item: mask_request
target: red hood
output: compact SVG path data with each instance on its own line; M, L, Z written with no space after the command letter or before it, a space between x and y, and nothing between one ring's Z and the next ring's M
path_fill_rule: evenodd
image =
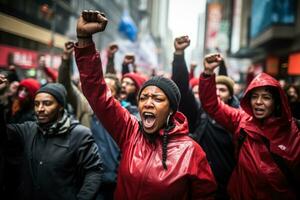
M180 112L177 111L173 117L172 118L173 122L175 126L175 127L168 132L168 135L176 135L180 134L183 135L187 135L189 133L187 117L186 119L185 115ZM163 135L164 131L164 129L161 129L159 132L160 135Z
M281 107L282 119L290 121L292 117L290 108L289 106L287 97L284 91L281 87L278 81L271 76L265 73L261 73L254 78L247 88L241 101L241 106L245 112L252 116L253 116L252 111L250 104L250 97L251 91L255 88L265 86L270 86L275 87L278 89L280 97Z

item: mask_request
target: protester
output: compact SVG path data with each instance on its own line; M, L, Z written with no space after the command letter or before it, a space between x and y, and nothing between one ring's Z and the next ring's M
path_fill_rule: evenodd
M12 103L10 111L10 117L9 115L8 121L12 123L22 123L26 121L35 121L34 108L34 96L36 92L40 87L40 83L36 80L31 78L26 78L28 79L23 79L19 84L16 97Z
M55 83L50 83L38 90L34 98L34 106L37 122L32 122L28 121L21 124L7 124L7 129L1 132L1 138L5 139L6 159L12 159L17 155L22 155L24 159L21 176L18 181L12 179L6 190L9 199L27 199L34 200L47 199L51 200L64 199L68 200L73 199L94 199L101 182L101 169L102 163L98 153L98 149L92 137L90 130L70 118L64 107L66 103L66 90L61 84ZM14 175L14 171L6 167L4 173ZM5 81L4 77L0 77L0 83ZM1 121L0 124L6 122Z
M289 104L291 108L292 114L292 116L299 120L300 120L300 95L299 88L297 88L297 86L290 84L285 87L285 91L287 95Z
M98 147L100 155L102 156L103 165L103 169L102 184L99 190L97 195L97 199L106 200L112 199L113 193L115 189L117 173L117 169L119 162L120 151L118 147L110 135L105 129L93 113L85 97L80 90L72 83L71 76L71 62L73 54L74 48L74 43L70 41L65 43L64 52L62 56L62 64L59 69L59 74L58 81L66 87L67 93L67 101L71 104L74 109L76 117L82 125L90 128L93 136ZM121 89L120 81L118 79L115 74L105 74L105 80L110 89L113 96L117 99Z
M115 199L213 199L213 197L216 186L212 173L201 147L188 137L187 119L177 110L180 99L180 94L176 85L169 79L161 77L155 77L144 83L138 94L138 107L142 119L140 123L112 97L104 80L99 53L95 51L95 46L92 39L93 34L99 32L104 31L107 23L105 16L96 11L84 11L77 22L77 32L78 42L75 48L75 55L81 78L83 91L95 113L104 126L116 141L122 151L122 155L120 163Z
M71 41L69 41L65 43L64 51L62 57L62 63L60 67L59 66L58 77L58 82L62 84L66 88L67 94L67 101L72 107L75 116L78 121L83 125L89 128L90 128L93 113L86 99L80 90L72 81L71 76L72 78L71 69L71 63L74 50L74 43Z
M223 59L219 53L205 56L204 63L204 71L200 77L199 93L202 105L208 114L225 128L233 134L234 142L236 148L237 164L230 179L228 190L231 199L300 199L295 194L299 192L300 168L300 131L292 117L286 96L278 81L266 74L262 73L254 78L246 90L241 102L242 109L236 109L229 106L218 100L216 93L216 86L214 70L220 63Z
M174 39L174 45L175 49L172 72L172 78L179 88L183 100L180 103L179 110L188 117L189 124L191 135L200 145L205 152L217 182L218 186L216 194L216 199L229 199L229 197L226 190L229 179L235 165L234 148L231 134L229 133L206 113L204 111L199 101L194 94L194 88L199 86L199 79L194 78L190 80L190 88L189 85L189 76L184 56L184 51L189 46L190 41L188 36L184 36ZM234 107L239 107L239 103L235 98L233 94L233 89L234 81L228 77L221 75L216 77L217 87L216 89L219 99L228 105Z

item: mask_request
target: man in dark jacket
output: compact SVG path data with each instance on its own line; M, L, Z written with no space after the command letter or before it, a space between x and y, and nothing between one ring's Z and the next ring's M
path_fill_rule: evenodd
M68 200L75 199L94 199L101 183L102 162L96 145L89 129L79 124L78 122L71 119L64 107L66 103L66 93L65 88L60 84L57 83L53 84L48 84L37 91L34 100L35 105L34 108L37 119L37 122L26 122L22 124L8 124L5 137L6 143L6 158L11 160L16 153L16 145L23 158L23 172L19 180L7 186L6 191L9 199L56 199L64 199ZM2 77L0 82L6 81ZM7 169L7 173L12 172Z
M188 36L181 36L183 37L176 38L174 42L175 51L174 56L172 72L172 78L179 88L182 96L182 99L180 103L179 110L185 114L188 119L191 136L198 142L205 152L208 160L218 184L218 189L216 195L216 199L229 199L226 189L227 187L228 181L235 165L234 148L232 141L232 136L221 126L206 113L202 108L199 99L196 99L194 94L189 84L189 75L184 56L184 50L189 46L190 42ZM233 89L234 81L228 77L222 75L216 77L217 87L217 94L221 101L232 107L239 108L239 103L237 99L233 94Z

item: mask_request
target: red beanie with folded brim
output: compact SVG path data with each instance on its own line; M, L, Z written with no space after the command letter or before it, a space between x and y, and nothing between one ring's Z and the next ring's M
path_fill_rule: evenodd
M127 73L123 75L122 79L127 78L125 77L132 79L135 84L135 85L137 89L136 91L140 91L139 90L144 83L147 79L143 76L139 74L135 73Z
M19 87L23 86L24 87L28 90L29 96L32 100L34 98L35 94L40 88L40 84L37 80L30 78L26 78L28 79L24 79L20 82Z

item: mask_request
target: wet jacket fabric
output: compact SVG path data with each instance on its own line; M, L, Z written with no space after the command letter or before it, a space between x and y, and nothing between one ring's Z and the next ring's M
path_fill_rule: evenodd
M16 150L20 149L18 154L22 154L24 162L23 166L23 173L21 176L21 184L18 189L14 188L19 192L17 199L40 200L40 199L51 200L94 199L101 183L101 178L102 162L99 155L97 146L94 141L89 129L79 124L75 121L71 121L71 125L64 133L44 135L41 129L36 122L26 122L22 124L9 124L7 127L7 157L12 157L16 154ZM16 144L18 148L15 148Z
M227 192L227 188L228 182L235 165L234 150L234 146L232 140L232 135L208 115L203 109L199 100L200 99L196 99L190 87L189 88L188 72L185 60L183 55L178 55L174 54L174 57L172 71L172 80L177 84L181 94L181 101L178 109L186 116L189 122L190 131L190 135L203 149L206 154L206 156L216 180L218 187L216 194L216 199L223 199L221 200L229 199ZM227 103L232 107L239 108L239 101L234 97ZM197 83L199 83L199 79L197 79Z
M120 162L115 199L165 199L212 199L216 188L216 184L212 173L201 147L188 136L188 126L185 116L178 112L175 115L172 120L176 126L168 132L167 158L166 162L167 170L164 169L162 163L162 135L164 130L160 130L158 135L154 141L150 142L141 130L138 120L133 116L114 99L104 81L100 57L93 44L84 48L75 48L76 61L79 68L83 91L95 113L103 125L112 136L120 147L122 154Z
M235 109L228 106L218 100L215 92L215 75L209 76L200 75L200 80L199 91L200 97L203 107L207 112L214 119L233 134L235 146L239 145L238 140L242 128L247 135L239 151L238 163L231 177L228 188L229 193L232 199L296 199L295 194L289 184L285 176L279 167L274 161L270 152L280 156L285 162L294 176L296 180L300 181L300 133L295 121L292 118L290 109L285 95L278 82L269 75L262 73L253 80L247 89L241 102L242 109ZM281 117L271 117L267 119L262 123L253 117L252 111L250 105L250 94L253 89L262 86L271 86L277 88L280 95ZM264 141L264 138L271 142L269 149Z

